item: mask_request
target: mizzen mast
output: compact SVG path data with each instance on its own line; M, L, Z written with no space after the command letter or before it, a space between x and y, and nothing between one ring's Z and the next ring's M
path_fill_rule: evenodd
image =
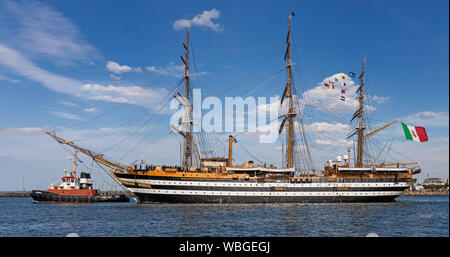
M286 122L287 122L288 131L287 132L287 147L286 168L292 168L294 165L294 126L293 119L296 115L294 107L293 99L292 80L292 67L290 45L291 47L291 19L293 14L292 11L290 16L289 14L288 32L286 41L287 47L285 55L285 59L287 63L286 67L287 71L287 80L286 84L281 100L281 105L285 97L287 98L288 102L288 112L284 116L284 118L281 124L279 132L281 132Z
M359 77L360 81L360 85L356 92L359 92L358 98L359 104L358 108L354 114L351 120L352 122L356 118L358 118L358 125L353 132L347 138L347 139L351 137L356 134L358 138L357 139L357 146L355 167L364 167L363 160L364 146L364 142L369 138L375 134L393 124L399 120L393 121L374 130L364 135L364 131L367 127L364 121L364 95L363 91L365 83L364 79L365 73L365 66L366 58L364 56L362 66L362 71Z
M364 119L363 115L364 109L364 96L363 91L364 83L365 67L366 57L364 57L362 65L362 71L360 77L359 75L360 82L360 86L357 91L359 91L359 95L358 97L359 103L359 107L356 114L357 114L358 120L358 126L356 129L358 137L357 142L358 142L357 149L357 154L356 167L363 167L363 160L364 130L366 127L364 123Z

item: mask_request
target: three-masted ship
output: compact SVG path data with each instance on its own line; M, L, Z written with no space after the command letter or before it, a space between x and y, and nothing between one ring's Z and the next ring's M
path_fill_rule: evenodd
M228 158L202 158L194 139L192 115L193 105L191 105L189 63L189 28L187 28L187 37L184 46L186 55L181 58L185 66L184 80L185 86L185 96L178 95L185 110L185 115L182 125L184 131L176 130L184 139L183 154L183 166L164 166L146 165L140 167L136 165L122 165L104 158L103 154L96 153L57 136L54 131L45 131L60 143L68 145L85 154L100 164L109 168L110 175L119 183L134 194L138 202L216 203L295 203L328 202L391 202L408 188L413 175L421 170L419 166L409 167L418 163L398 163L364 164L363 158L365 141L379 131L395 122L392 122L378 129L365 133L366 127L363 116L365 111L364 94L365 59L364 58L358 91L359 105L352 119L358 119L358 125L350 136L357 136L357 148L355 161L352 167L348 155L338 158L334 161L328 161L323 171L307 170L300 171L297 165L298 154L296 150L298 145L296 120L301 117L300 108L297 108L292 73L291 48L291 15L289 17L285 57L287 78L281 100L288 105L278 132L286 134L286 146L283 154L284 164L282 168L256 164L250 161L241 165L233 165L232 152L234 137L229 136Z

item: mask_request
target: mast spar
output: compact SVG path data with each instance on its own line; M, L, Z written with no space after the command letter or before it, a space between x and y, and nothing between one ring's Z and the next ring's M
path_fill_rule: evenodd
M185 110L185 121L184 119L185 136L184 162L185 167L187 168L192 165L192 131L192 106L190 100L190 94L189 71L189 27L187 27L186 44L182 43L185 49L185 59L181 56L180 56L185 65L185 72L184 76L185 86L185 102L184 106Z
M364 96L363 91L364 83L365 67L366 57L364 56L362 64L362 71L360 77L359 75L360 83L360 87L358 88L359 92L358 101L359 99L359 107L357 111L358 121L358 127L356 128L358 137L357 141L358 143L357 152L356 167L362 167L363 157L364 134L364 130L366 127L364 123L363 117L364 107Z
M292 11L290 16L289 14L288 32L286 41L287 47L285 55L287 74L287 80L285 88L281 100L281 105L283 102L285 96L288 101L288 111L285 115L280 127L280 132L281 132L285 123L287 122L288 131L287 132L287 149L286 168L292 168L294 163L294 128L293 119L296 115L294 108L293 100L292 79L292 67L290 47L291 43L291 25Z

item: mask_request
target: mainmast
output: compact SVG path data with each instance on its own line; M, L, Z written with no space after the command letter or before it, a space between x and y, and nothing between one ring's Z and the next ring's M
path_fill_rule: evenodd
M286 168L290 168L294 166L294 126L293 119L296 115L294 108L293 100L292 79L292 67L290 47L291 45L291 25L292 11L290 16L289 14L288 32L286 41L287 47L285 55L285 59L287 63L286 67L287 71L287 80L286 84L281 101L281 105L283 102L285 96L288 101L288 112L284 115L284 119L281 124L280 128L280 132L281 132L286 121L288 129L287 134L287 149Z
M359 107L357 111L358 121L358 127L356 128L358 137L357 141L358 143L357 150L357 154L356 167L362 167L363 157L364 134L364 130L366 127L364 123L363 113L364 111L364 96L363 91L364 83L365 67L366 57L364 57L362 65L362 71L360 77L359 75L360 82L360 86L357 91L359 90L359 94L358 98L359 102Z
M192 165L192 131L192 107L190 99L190 94L189 71L189 27L187 27L186 44L182 43L185 49L185 58L180 56L185 65L184 82L185 80L185 106L184 104L185 112L184 122L185 134L185 139L184 160L184 164L186 168Z

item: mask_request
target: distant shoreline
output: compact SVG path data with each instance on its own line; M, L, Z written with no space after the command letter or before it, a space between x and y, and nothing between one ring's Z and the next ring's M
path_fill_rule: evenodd
M0 192L0 197L28 197L30 196L30 192L26 191L7 191L5 192Z
M434 192L426 191L406 191L400 196L448 196L449 194L449 192L433 191Z
M450 192L441 192L437 191L433 192L425 191L406 191L400 196L448 196ZM30 192L28 191L8 191L4 192L0 192L0 197L30 197ZM111 192L106 191L101 193L112 194L123 194L127 195L130 193L124 192Z

